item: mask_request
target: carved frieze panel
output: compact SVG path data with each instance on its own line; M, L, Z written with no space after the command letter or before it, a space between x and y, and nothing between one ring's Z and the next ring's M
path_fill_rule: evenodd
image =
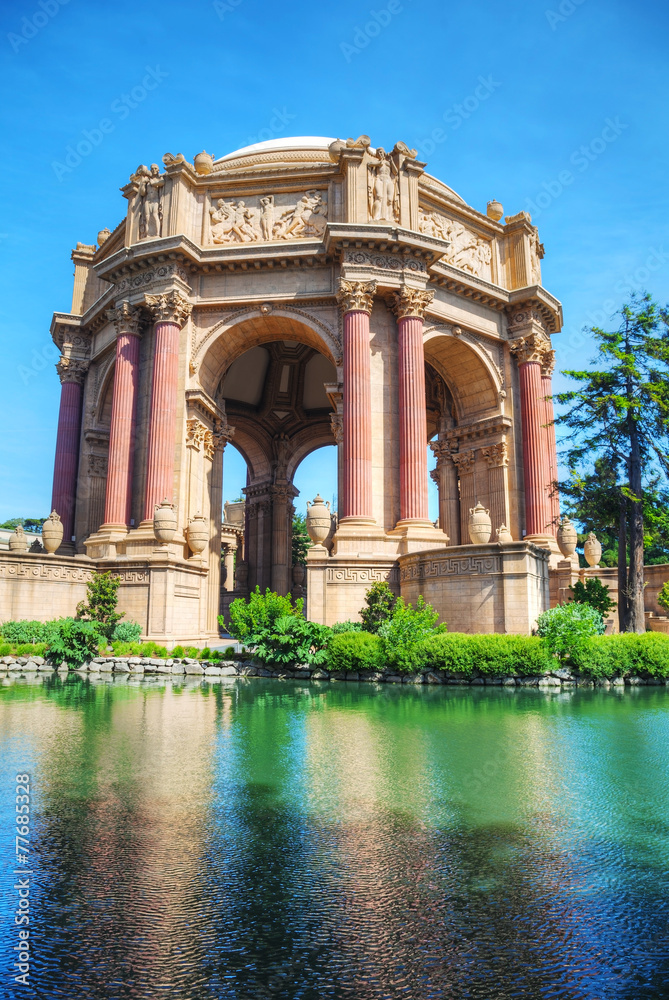
M394 567L389 570L381 568L367 567L356 568L352 567L344 567L340 568L328 567L326 579L326 584L352 584L381 582L385 581L391 583L399 581L399 570Z
M434 211L420 210L419 231L431 237L443 239L451 244L443 259L448 263L477 277L490 279L491 246L488 241L477 236L457 220L447 218Z
M411 271L423 274L427 274L427 267L425 262L414 257L401 257L396 255L379 253L373 251L356 249L344 251L342 263L366 267L374 267L386 270L399 272L403 271Z
M324 235L328 217L328 204L323 192L313 189L305 192L299 197L268 194L241 200L219 198L210 210L210 242L220 245L303 239L319 239Z
M403 568L401 572L401 582L438 577L501 573L501 559L497 556L464 556L462 557L445 557L432 559L428 561L419 561L413 562Z
M123 278L116 285L117 294L126 294L149 287L154 283L167 282L177 277L187 284L189 283L189 276L185 269L177 263L169 263L160 265Z

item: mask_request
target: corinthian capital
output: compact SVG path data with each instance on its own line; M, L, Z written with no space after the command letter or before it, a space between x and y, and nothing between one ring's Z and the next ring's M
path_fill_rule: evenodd
M373 306L373 301L376 290L376 282L349 281L341 278L339 289L336 296L338 304L344 313L355 311L361 311L371 314Z
M402 319L412 317L423 318L426 311L433 300L434 296L434 292L403 286L400 291L392 294L391 307L398 319Z
M445 440L438 440L430 442L429 446L437 459L437 468L439 468L443 463L449 459L453 459L453 454L449 442Z
M173 290L169 292L157 295L145 295L144 300L145 304L150 311L155 322L168 322L183 326L190 315L193 307L180 292Z
M140 329L141 314L139 308L130 305L127 301L123 301L115 308L107 310L107 319L115 325L117 335L124 333L128 333L139 337Z
M554 353L551 349L550 341L544 336L538 333L533 333L528 336L518 338L510 344L510 351L516 358L518 365L532 362L541 364L542 366L549 360L551 355L554 357Z
M547 377L551 377L554 371L555 365L555 351L551 349L545 353L542 363L542 376Z
M60 380L62 384L70 382L83 386L86 374L89 367L89 361L62 356L56 366Z

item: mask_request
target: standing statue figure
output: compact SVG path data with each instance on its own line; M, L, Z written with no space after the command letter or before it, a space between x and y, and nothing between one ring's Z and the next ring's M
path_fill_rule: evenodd
M273 195L267 195L260 198L261 213L260 218L260 225L263 239L267 241L271 240L273 236L274 224L274 199Z
M382 147L377 147L376 154L378 165L369 165L370 178L369 183L369 208L371 219L375 221L396 221L398 216L398 203L397 168L389 156Z
M156 164L152 164L150 169L143 165L138 168L136 176L138 183L138 194L141 200L139 225L140 239L161 236L162 226L162 215L161 190L164 186L164 180L160 175L160 167Z

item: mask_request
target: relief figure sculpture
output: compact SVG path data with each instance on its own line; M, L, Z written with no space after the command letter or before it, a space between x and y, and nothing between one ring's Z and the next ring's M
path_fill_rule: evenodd
M397 168L383 148L379 147L376 152L379 165L369 165L369 172L370 176L368 185L370 218L374 221L398 221L398 203Z
M140 239L160 236L162 227L162 215L161 190L164 186L164 180L160 175L160 167L156 164L152 164L150 169L144 165L140 165L135 176L138 183L138 193L140 200L140 216L139 221Z

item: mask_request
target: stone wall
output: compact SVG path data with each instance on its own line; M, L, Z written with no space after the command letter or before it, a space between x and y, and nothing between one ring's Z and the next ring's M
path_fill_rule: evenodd
M59 617L74 615L77 603L86 597L86 586L93 574L95 566L85 557L60 556L41 553L21 553L0 552L0 621L23 619L44 621Z
M400 591L403 598L414 603L420 595L440 613L440 620L447 623L449 631L471 633L512 633L529 634L535 625L537 616L549 607L548 551L528 542L512 542L505 544L454 546L446 549L421 552L400 556Z
M607 622L607 632L612 633L618 632L617 604L618 600L618 581L617 568L599 566L595 568L577 569L568 566L566 561L562 561L555 570L551 570L550 575L551 607L569 600L571 595L569 588L578 579L585 580L596 577L609 588L610 596L616 603L616 607L609 616ZM665 618L668 612L657 603L657 596L664 582L669 580L669 563L644 566L644 601L646 614Z

